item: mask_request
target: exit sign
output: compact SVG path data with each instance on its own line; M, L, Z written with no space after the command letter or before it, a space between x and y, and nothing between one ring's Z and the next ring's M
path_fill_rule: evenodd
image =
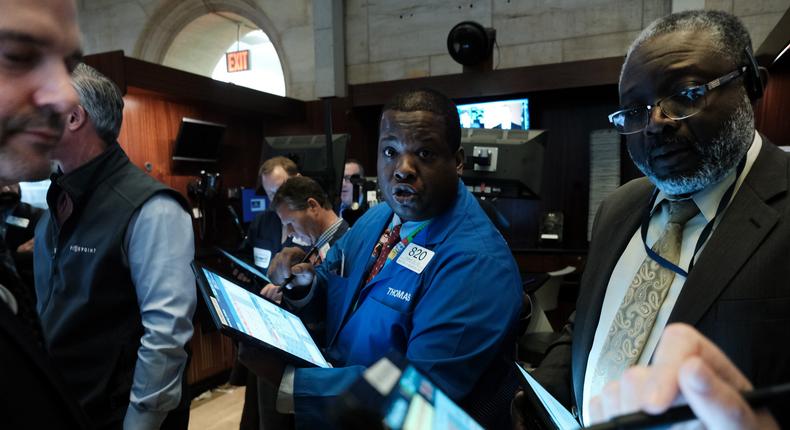
M249 50L244 50L240 51L226 52L226 61L227 71L230 73L235 72L246 71L250 69L249 62Z

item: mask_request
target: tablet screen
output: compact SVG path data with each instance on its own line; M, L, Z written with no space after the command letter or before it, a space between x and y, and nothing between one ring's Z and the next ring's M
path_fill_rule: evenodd
M202 267L201 270L211 289L213 294L210 298L214 309L223 324L300 358L317 366L327 368L332 366L326 361L310 336L302 321L296 316L224 278Z
M430 381L409 365L402 374L395 390L394 397L386 412L384 421L389 429L396 430L448 429L459 430L482 430L482 427L440 390L433 385Z

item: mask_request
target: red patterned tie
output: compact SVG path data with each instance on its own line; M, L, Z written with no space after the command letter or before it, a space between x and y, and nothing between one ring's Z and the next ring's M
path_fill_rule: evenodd
M377 258L370 271L366 281L368 284L377 275L384 265L387 260L387 258L392 249L400 240L400 230L402 224L399 224L390 231L389 229L385 230L374 249L374 255L378 252Z

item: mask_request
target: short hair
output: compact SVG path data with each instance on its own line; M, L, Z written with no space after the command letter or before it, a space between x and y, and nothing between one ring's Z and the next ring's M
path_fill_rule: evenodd
M461 140L461 129L457 106L445 95L437 91L430 89L417 89L415 90L409 90L398 94L385 105L382 111L382 116L385 111L391 110L404 112L425 111L433 113L442 117L445 123L445 137L451 153L455 153L459 148Z
M690 10L672 14L658 19L647 26L632 43L629 48L620 75L621 81L628 59L634 51L647 41L651 40L659 36L680 31L705 32L711 36L717 52L729 61L735 66L749 64L750 60L746 50L752 51L752 44L750 35L740 19L735 16L725 12L713 10Z
M288 206L291 210L303 210L309 208L308 199L313 198L325 209L331 209L331 204L326 193L316 181L308 177L302 176L295 176L287 180L278 190L272 202L272 207L277 208L284 204Z
M72 84L79 97L80 104L86 112L98 135L105 143L110 144L116 142L122 125L124 104L121 91L115 83L92 67L80 62L72 73Z
M275 156L265 161L260 167L258 177L271 174L277 166L282 167L288 176L294 176L298 174L298 168L295 162L288 158L283 156Z
M359 175L363 177L365 176L364 172L364 168L360 161L357 160L357 159L350 158L346 159L345 164L356 164L359 168Z

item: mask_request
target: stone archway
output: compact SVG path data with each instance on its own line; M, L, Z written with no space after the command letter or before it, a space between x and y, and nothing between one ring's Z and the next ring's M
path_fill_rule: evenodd
M180 0L165 0L151 16L136 43L133 57L158 64L162 63L168 50L179 33L193 21L207 14L217 12L229 12L245 17L267 34L280 60L285 81L286 95L289 91L291 75L277 30L266 14L262 11L250 0L204 0L200 2L187 2Z

